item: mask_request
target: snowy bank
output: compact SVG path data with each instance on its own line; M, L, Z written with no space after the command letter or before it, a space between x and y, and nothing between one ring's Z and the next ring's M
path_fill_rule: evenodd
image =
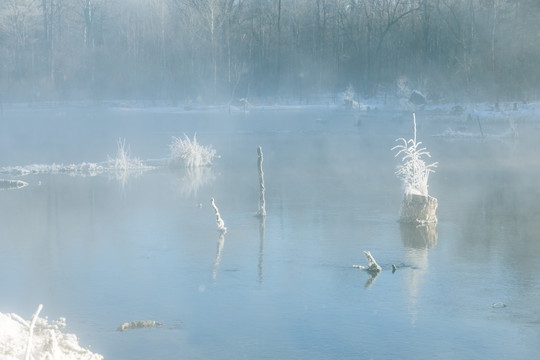
M66 325L66 320L64 317L50 323L47 318L41 318L38 316L41 309L41 304L31 321L27 321L15 314L11 313L6 314L0 313L0 359L3 360L33 359L38 360L52 359L57 360L102 360L103 356L92 352L80 346L76 335L62 332Z

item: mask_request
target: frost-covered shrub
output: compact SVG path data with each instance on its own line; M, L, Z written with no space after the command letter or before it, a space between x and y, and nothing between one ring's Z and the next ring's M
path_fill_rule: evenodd
M126 147L125 139L118 139L117 146L117 153L114 158L108 157L108 161L100 168L104 170L121 183L122 187L124 187L129 177L135 177L140 175L145 171L151 169L151 167L145 165L141 159L135 157L131 158L129 146Z
M143 165L142 161L138 158L131 158L129 146L126 147L125 139L119 138L117 144L118 145L116 157L113 158L109 157L109 162L111 167L116 170L120 170L125 171L129 170L142 169Z
M406 195L419 195L428 196L428 183L429 175L437 165L437 162L428 164L423 160L423 157L431 157L430 153L424 147L420 147L421 142L417 142L416 135L416 121L415 116L413 113L414 134L413 139L406 140L402 138L395 140L403 143L395 146L390 150L394 151L397 150L395 157L402 156L402 163L398 165L395 173L401 180Z
M211 166L216 153L212 146L206 146L200 145L197 141L195 134L192 141L187 135L184 134L184 138L176 137L172 136L173 142L169 145L171 162L174 164L180 163L189 168L205 166Z

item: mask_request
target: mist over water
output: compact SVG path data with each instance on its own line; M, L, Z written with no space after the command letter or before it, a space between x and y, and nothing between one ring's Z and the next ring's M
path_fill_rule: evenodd
M465 133L478 133L478 124L428 111L417 113L418 136L439 166L429 180L429 193L439 199L438 223L429 227L411 227L397 223L403 192L393 170L399 161L390 150L397 138L412 135L411 114L404 112L362 113L329 109L270 110L228 114L224 112L168 112L157 109L132 110L107 108L12 109L4 109L0 139L0 167L100 162L116 154L118 138L125 138L133 156L145 161L167 157L172 137L196 134L198 143L213 146L218 156L212 166L194 170L164 165L120 180L108 173L84 176L47 172L16 176L2 173L0 177L28 181L28 187L0 192L0 287L0 311L29 316L40 302L45 305L42 316L67 318L70 331L77 334L81 344L109 359L183 358L192 359L263 359L452 358L531 359L540 356L540 264L540 224L537 143L540 128L534 119L516 119L517 137L489 137L479 138L442 136L449 126ZM264 150L266 217L255 217L259 209L258 145ZM136 320L162 321L163 327L117 332L119 324ZM375 278L351 265L367 265L363 252L369 250L383 270ZM485 134L504 134L509 127L507 118L483 122ZM213 196L228 230L224 236L218 229L210 200Z

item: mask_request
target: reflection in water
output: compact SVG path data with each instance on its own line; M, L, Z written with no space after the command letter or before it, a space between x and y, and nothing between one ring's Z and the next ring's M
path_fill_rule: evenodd
M418 311L419 288L421 283L422 277L428 269L428 249L437 243L438 235L437 236L436 224L417 225L411 224L400 223L400 229L402 241L405 246L408 250L405 255L405 263L411 267L410 271L404 272L404 278L409 287L410 303L410 310L412 317L411 324L414 328L417 319Z
M213 182L215 178L211 167L191 167L189 168L185 168L186 172L184 177L179 182L178 188L181 194L186 197L195 196L197 195L199 188L200 188Z
M432 223L423 225L419 225L407 223L400 223L400 227L401 237L404 244L407 248L420 249L425 249L429 248L433 246L437 243L438 237L436 228L436 224Z
M365 272L367 272L369 276L369 278L366 282L364 286L367 289L371 287L377 277L380 273L380 271L369 271L369 270Z
M136 178L142 175L145 171L146 170L140 169L112 169L114 170L110 171L110 176L120 183L120 185L123 191L124 190L127 183L130 178Z
M261 282L263 281L264 273L264 265L263 267L264 259L264 254L265 232L265 216L260 216L259 229L260 246L259 253L259 260L258 264L259 274L259 281Z
M217 251L215 260L214 260L212 277L214 281L215 280L217 275L217 270L219 266L221 259L223 247L224 247L225 239L224 237L225 233L224 231L220 231L220 235L218 241Z
M25 182L20 180L2 179L0 179L0 190L20 189L21 188L28 186L28 183Z

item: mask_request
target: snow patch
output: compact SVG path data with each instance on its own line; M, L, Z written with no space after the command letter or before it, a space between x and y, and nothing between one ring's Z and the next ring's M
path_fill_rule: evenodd
M41 304L31 321L27 321L15 314L11 313L6 314L0 313L0 358L6 360L29 359L43 360L47 359L64 360L102 360L103 356L92 352L80 346L76 335L62 332L66 325L66 320L64 317L50 323L47 318L42 318L38 317L39 312Z

